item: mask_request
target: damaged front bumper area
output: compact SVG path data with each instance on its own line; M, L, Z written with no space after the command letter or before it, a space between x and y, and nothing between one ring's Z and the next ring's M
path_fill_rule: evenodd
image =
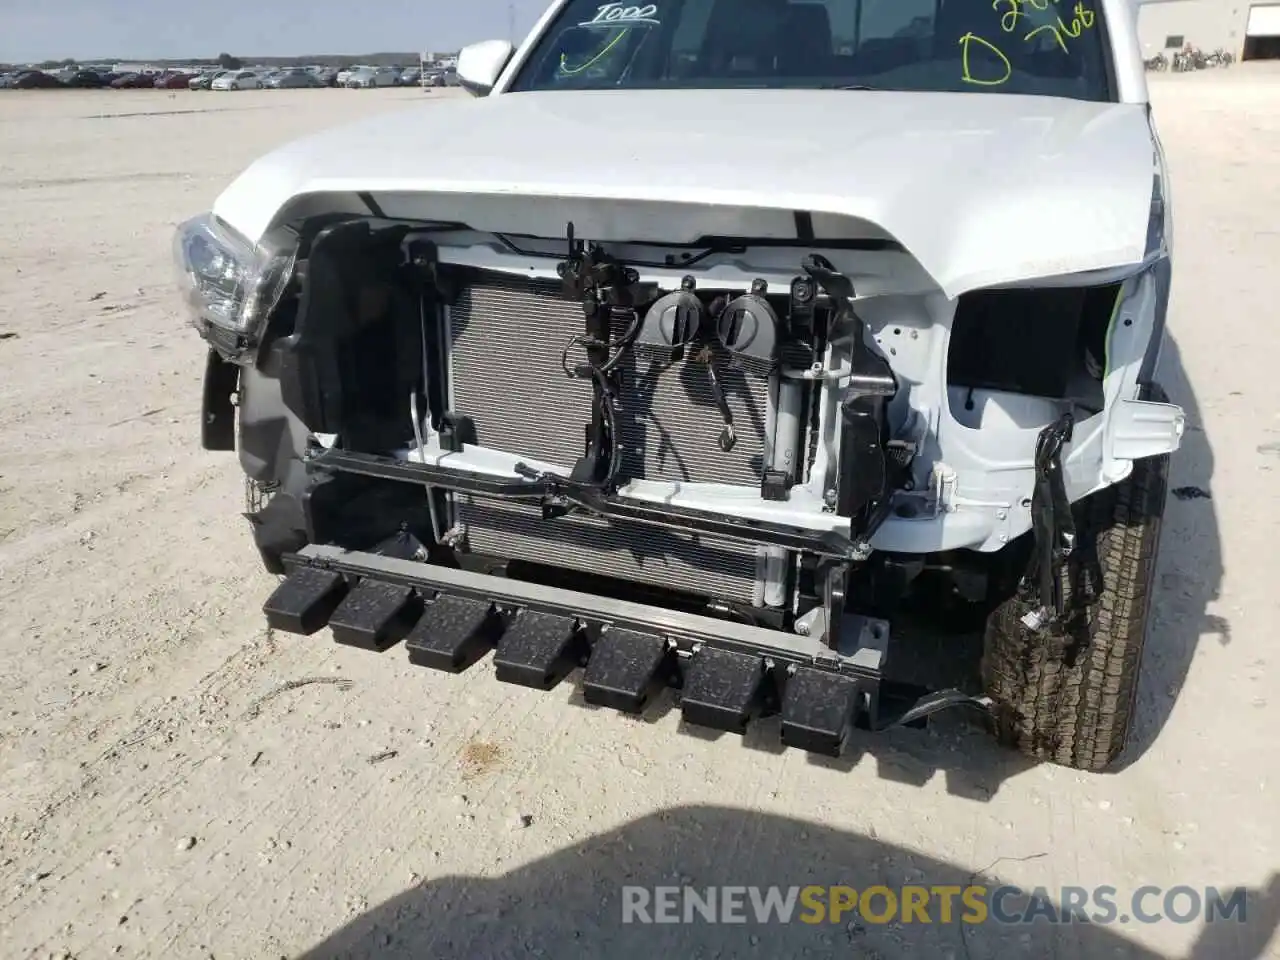
M996 552L1032 526L1049 576L1036 578L1046 618L1059 608L1051 563L1071 547L1068 504L1095 486L1109 411L1132 390L1142 350L1126 273L1044 305L1025 291L962 309L914 283L859 298L849 277L872 274L864 239L838 240L803 258L750 237L732 251L711 240L684 263L677 291L640 273L657 261L624 243L583 245L569 222L565 238L521 238L539 276L517 276L515 262L470 263L468 233L450 222L437 231L354 220L327 225L312 240L296 299L243 377L251 404L257 377L276 376L263 407L290 415L289 483L256 520L288 576L264 608L273 628L310 635L328 624L339 642L379 651L404 640L414 663L455 673L492 651L497 679L546 690L581 668L586 702L638 713L663 686L680 689L682 714L690 723L743 733L754 717L779 714L782 742L825 755L840 754L854 725L875 729L917 721L946 706L987 704L959 692L900 689L888 680L888 617L922 574L965 581L962 599L981 603L988 591L987 565L949 551ZM1072 360L1038 382L980 362L990 332L1004 333L1006 365L1020 364L1028 316L1062 325L1055 338ZM1159 418L1149 411L1120 452L1145 451L1159 439ZM1062 435L1031 462L1035 436L1047 423ZM952 350L958 317L975 330L967 350ZM1082 409L1076 465L1062 453ZM710 261L735 256L753 269Z
M311 471L353 474L379 479L419 483L444 490L503 500L529 501L541 506L545 514L580 508L599 516L788 550L805 551L821 556L850 561L866 559L871 549L865 538L854 539L836 530L815 530L725 513L714 513L602 492L598 486L516 465L525 478L508 480L497 476L333 448L314 447L307 452Z
M348 551L334 546L308 545L285 559L288 575L263 607L271 628L309 636L329 625L337 642L382 653L404 640L411 663L451 673L462 672L491 652L498 680L548 691L581 667L585 703L638 715L666 686L679 689L682 717L687 723L742 734L754 719L777 714L782 744L827 756L840 755L854 726L874 730L920 722L939 709L965 704L985 709L986 701L954 691L927 694L888 682L884 673L890 630L885 621L853 615L843 616L834 650L821 640L644 604L422 562L409 543L393 542L379 552Z

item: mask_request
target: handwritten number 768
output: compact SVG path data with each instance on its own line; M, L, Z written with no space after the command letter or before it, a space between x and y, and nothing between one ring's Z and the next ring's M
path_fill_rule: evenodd
M1093 27L1095 20L1095 13L1084 6L1083 0L1074 4L1073 15L1069 24L1064 21L1060 15L1055 17L1056 22L1039 26L1031 30L1022 38L1025 42L1042 33L1049 32L1062 50L1068 52L1064 37L1072 39L1078 38L1083 30ZM1006 8L1000 18L1002 30L1007 33L1014 32L1020 19L1026 16L1024 6L1040 12L1049 10L1051 2L1056 5L1058 0L993 0L992 9L999 11L1002 6Z

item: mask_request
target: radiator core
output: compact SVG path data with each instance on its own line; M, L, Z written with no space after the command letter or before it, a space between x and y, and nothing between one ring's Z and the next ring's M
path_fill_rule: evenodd
M587 381L567 378L561 367L561 353L568 339L585 331L581 304L562 297L558 284L483 273L461 295L449 312L451 410L472 420L479 445L558 465L567 473L586 450L586 427L591 417L591 388ZM761 554L757 547L658 527L577 514L545 521L538 506L456 495L455 505L472 552L519 559L749 603L760 603ZM630 352L622 364L618 428L623 449L621 478L732 484L759 488L766 452L766 434L771 428L769 381L729 367L723 352L716 357L716 372L731 409L738 439L731 453L723 453L716 442L723 426L704 364L691 359L659 362ZM569 366L586 362L581 349L570 352Z

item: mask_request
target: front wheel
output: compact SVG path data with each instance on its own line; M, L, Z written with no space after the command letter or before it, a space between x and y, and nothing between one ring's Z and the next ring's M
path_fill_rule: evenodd
M1035 605L1015 595L995 610L987 621L982 669L984 687L992 699L1000 740L1028 755L1076 769L1096 771L1108 767L1122 752L1132 725L1166 495L1169 455L1137 460L1128 479L1090 495L1073 506L1078 541L1061 568L1066 608L1063 620L1033 632L1021 620ZM1155 387L1152 399L1165 401L1164 392Z

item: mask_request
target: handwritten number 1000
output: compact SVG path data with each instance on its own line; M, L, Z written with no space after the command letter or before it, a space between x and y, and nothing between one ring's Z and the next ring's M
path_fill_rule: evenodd
M986 86L996 86L1005 83L1012 74L1012 66L1008 58L997 45L970 31L958 40L962 50L962 78L964 82ZM1095 21L1095 12L1085 7L1083 0L1074 4L1070 23L1055 15L1054 21L1031 29L1022 38L1025 43L1040 35L1048 32L1064 53L1068 51L1066 40L1078 38L1085 29L1093 28ZM998 10L1005 8L1000 18L1001 29L1006 33L1011 33L1018 29L1019 21L1026 15L1024 7L1043 12L1050 9L1051 4L1056 5L1059 0L993 0L991 9ZM1002 76L984 79L972 76L969 56L972 44L986 49L1000 61L1004 71Z

